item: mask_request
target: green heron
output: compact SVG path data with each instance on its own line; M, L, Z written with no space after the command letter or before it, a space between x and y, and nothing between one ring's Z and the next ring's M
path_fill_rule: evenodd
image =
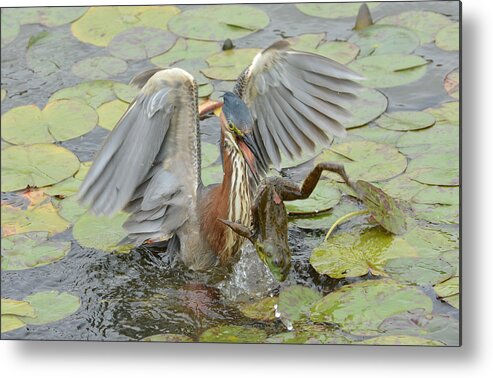
M317 145L330 144L329 134L343 136L346 130L341 124L351 117L348 109L354 106L360 86L355 80L363 79L343 65L322 56L291 50L289 41L279 41L260 52L238 78L233 92L224 93L220 120L221 129L220 146L224 174L222 183L205 187L201 180L201 157L199 127L199 116L210 108L199 112L197 86L192 76L184 70L176 68L153 70L138 75L130 82L142 89L103 144L79 190L79 199L97 214L110 215L122 209L130 214L124 226L128 234L127 240L137 245L152 241L168 241L168 252L176 251L187 266L195 270L205 270L215 265L228 265L236 258L244 239L218 219L223 219L245 225L250 224L252 195L260 178L271 164L279 167L282 155L291 158L300 157L304 151L313 151Z

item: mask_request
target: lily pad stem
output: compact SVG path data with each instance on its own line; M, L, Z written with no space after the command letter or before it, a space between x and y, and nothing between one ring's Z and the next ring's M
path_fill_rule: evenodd
M340 224L353 217L369 213L369 210L365 209L349 213L343 216L336 220L327 233L325 237L324 241L327 241L329 237L336 227Z

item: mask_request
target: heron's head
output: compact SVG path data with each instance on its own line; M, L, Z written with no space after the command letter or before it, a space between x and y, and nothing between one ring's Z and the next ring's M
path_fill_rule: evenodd
M223 95L224 103L222 107L222 112L224 116L222 119L222 124L223 132L228 134L242 153L254 177L258 178L258 172L256 162L260 156L259 151L252 134L253 124L253 119L247 106L238 96L231 92L227 92Z

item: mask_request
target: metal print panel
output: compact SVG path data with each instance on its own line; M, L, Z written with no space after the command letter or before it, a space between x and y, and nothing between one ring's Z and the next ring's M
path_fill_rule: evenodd
M460 3L456 1L415 2L322 3L2 8L1 19L1 228L1 339L47 340L332 344L460 346Z

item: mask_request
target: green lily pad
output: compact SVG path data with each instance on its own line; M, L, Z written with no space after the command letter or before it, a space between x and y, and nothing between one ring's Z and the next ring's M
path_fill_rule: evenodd
M129 104L118 99L103 104L97 108L97 112L99 119L98 125L108 130L112 130L116 125L128 108Z
M251 62L257 53L261 51L260 49L252 48L248 48L244 49L236 49L224 51L213 55L206 59L210 67L202 70L203 74L211 79L224 80L236 80L242 72Z
M458 241L458 237L454 237L442 231L428 228L417 227L405 234L403 238L416 249L419 257L426 258L440 258L443 252L459 249Z
M369 339L359 342L359 344L374 345L407 345L430 346L443 346L444 344L438 341L423 338L414 336L404 335L386 335Z
M457 69L453 71L449 73L448 73L444 80L444 87L446 91L450 96L455 98L458 99L460 98L460 71Z
M72 71L75 75L85 79L93 80L104 79L117 75L126 71L128 66L124 60L115 57L107 56L99 56L97 57L87 58L78 62L72 67Z
M270 321L275 320L275 305L277 305L279 300L277 297L268 297L252 303L247 303L240 306L240 311L247 317L253 319L265 321Z
M384 228L388 231L395 234L402 234L407 230L406 216L400 205L391 197L379 188L365 181L358 180L354 185L361 199L370 212L373 218Z
M16 316L14 315L1 315L1 333L9 332L10 331L21 328L25 326L25 323Z
M388 24L400 26L413 30L420 38L422 44L426 44L434 41L436 35L439 30L448 25L452 22L445 16L441 14L429 11L407 11L396 15L387 16L377 21L378 24Z
M401 111L403 112L384 113L381 117L376 120L377 125L383 128L391 130L402 131L407 131L423 129L434 125L436 121L433 115L424 112L410 111Z
M155 334L157 335L152 335L141 339L141 341L148 342L193 342L193 339L188 336L184 335L176 334Z
M52 186L48 187L44 190L45 193L51 196L66 197L71 196L77 193L79 188L89 169L92 162L84 162L80 164L80 168L76 174L72 177L70 177Z
M363 57L371 55L392 54L410 54L419 46L420 42L419 37L411 29L390 25L379 25L375 24L356 32L350 37L349 41L360 47L360 56Z
M211 165L205 168L202 168L201 173L201 178L204 185L205 186L206 186L218 183L222 181L224 174L223 168L221 164L217 164L215 165Z
M36 314L34 309L28 302L24 301L20 301L7 298L1 298L1 315L7 315L30 316L35 316Z
M288 211L293 212L318 212L332 208L339 203L341 196L341 192L333 186L332 181L328 180L320 180L308 199L292 201L286 201L285 205Z
M402 136L404 132L388 130L379 127L374 124L370 124L364 127L360 127L349 130L348 137L344 140L361 140L361 139L389 145L395 146L397 142Z
M412 201L417 203L424 204L433 204L454 205L458 205L460 200L458 187L452 187L430 186L423 186L422 190L412 197Z
M398 281L420 285L432 285L442 281L447 278L451 277L454 273L455 269L445 261L437 258L399 258L389 260L385 266L385 271L394 279Z
M460 217L458 205L438 205L418 204L414 204L413 207L415 214L416 219L426 220L431 223L442 224L459 224Z
M232 343L260 343L264 342L267 336L264 330L256 328L238 326L234 325L226 325L207 329L199 338L200 342L209 342Z
M421 311L413 311L394 316L386 319L380 324L379 329L387 334L415 336L438 341L450 346L458 346L459 342L459 334L460 330L459 323L456 319L449 315L441 314L426 314Z
M381 115L387 109L388 103L387 97L377 90L369 88L365 88L359 92L358 97L355 101L354 105L350 110L352 115L351 119L347 121L343 124L346 129L349 129L367 124Z
M23 209L7 205L2 205L1 210L2 237L4 238L10 235L32 232L47 232L50 236L61 232L65 230L69 227L69 223L64 219L59 216L56 210L50 202L33 208Z
M82 17L72 24L71 29L74 36L83 42L89 43L98 46L107 46L114 37L126 30L137 27L152 27L166 30L168 21L174 16L181 12L177 7L171 6L99 6L97 7L91 7Z
M251 6L237 4L235 5L211 5L185 11L172 19L169 23L169 27L172 32L181 36L194 39L210 41L222 41L228 38L233 39L241 38L265 27L269 24L269 18L265 12Z
M88 209L85 207L81 206L77 199L77 196L72 196L59 200L55 199L52 201L54 205L58 210L59 215L71 223L75 223L80 217L86 213Z
M308 3L304 4L295 4L298 9L303 13L312 16L325 18L332 19L348 17L356 17L358 13L360 6L364 3ZM366 4L370 10L373 9L379 5L379 2L372 2Z
M27 187L41 187L50 185L61 181L73 175L79 168L79 161L75 155L70 151L64 148L50 144L36 144L25 146L12 146L2 150L1 173L2 182L1 187L1 191L13 191L23 189Z
M310 258L310 262L317 272L321 274L326 274L333 278L355 277L367 275L369 273L376 276L386 275L384 267L388 260L399 257L410 257L417 256L416 250L407 242L404 239L396 237L386 232L381 227L375 227L363 232L357 233L346 232L335 235L314 249Z
M97 124L97 113L90 107L80 102L71 100L60 100L51 102L42 111L37 107L33 105L22 106L14 108L7 112L2 117L2 138L13 144L22 144L45 143L69 140L87 133Z
M8 14L7 9L1 9L1 21L0 25L1 29L1 48L7 45L14 40L17 36L20 30L20 25L18 20L12 17Z
M435 44L440 48L447 51L458 51L460 48L460 27L458 21L452 24L445 27L439 31L436 35L436 39Z
M448 102L443 104L437 108L431 108L424 110L436 117L437 124L459 125L460 120L459 111L460 113L459 105L459 101Z
M190 40L182 38L179 38L171 49L165 53L157 56L151 59L151 62L157 66L165 68L170 66L174 63L185 60L191 60L204 59L212 54L217 53L221 51L221 45L216 42Z
M427 313L431 313L433 306L432 300L427 295L412 287L389 280L370 280L344 286L326 296L311 308L311 320L317 322L328 322L338 324L342 329L355 335L370 336L375 336L379 334L378 326L387 318L398 314L417 309L423 309Z
M46 265L64 258L70 250L71 244L69 241L61 241L47 240L48 232L34 232L36 233L18 234L2 238L2 256L1 263L2 271L28 269Z
M136 27L122 32L115 36L108 45L108 49L113 56L126 60L138 60L147 59L163 53L169 50L174 44L176 40L176 36L161 29L142 27Z
M379 187L391 196L400 200L405 201L411 201L413 197L423 190L424 185L419 183L415 181L407 174L402 174L390 180L385 182L377 183Z
M71 22L79 18L87 11L88 7L30 7L28 8L20 8L2 9L2 13L8 18L15 19L21 24L34 24L38 23L50 27L60 26Z
M441 124L437 124L432 127L426 129L405 133L400 137L396 144L396 145L401 152L412 158L418 157L429 154L459 154L459 135L460 131L458 127Z
M330 150L326 150L316 158L315 164L326 161L337 162L343 164L348 175L353 180L376 181L386 180L398 175L407 169L407 160L405 156L398 152L396 148L385 144L381 144L369 141L355 141L342 144L333 145ZM336 177L331 175L330 177Z
M3 89L1 89L1 102L3 102L7 95L7 91Z
M339 330L316 324L318 325L302 325L298 326L292 331L274 335L269 337L265 342L267 343L284 344L350 344L351 340L346 337Z
M219 148L218 146L211 143L202 143L201 146L201 163L202 167L206 167L209 166L218 160L219 156Z
M200 85L198 88L198 96L201 97L201 98L210 96L213 93L214 89L213 85L209 83L208 84Z
M282 290L279 295L279 301L277 310L282 320L290 323L291 324L308 318L310 312L310 308L315 302L319 301L322 297L321 293L310 288L298 285L294 285Z
M71 315L77 311L81 305L79 297L69 293L54 291L46 291L29 295L24 300L30 303L36 311L36 316L32 317L28 316L19 317L27 324L38 325L50 323L63 319Z
M460 290L459 286L460 284L459 277L456 276L449 279L434 286L435 293L440 299L448 303L452 306L458 309L460 308L460 301L459 290Z
M118 245L120 242L127 234L122 226L128 216L128 214L121 212L112 217L101 217L95 216L88 212L81 216L75 223L73 229L73 236L80 245L86 248L93 248L108 252L118 250Z
M138 95L139 91L136 87L120 83L114 83L113 87L114 91L115 94L118 99L127 103L131 103L135 98Z
M382 88L386 88L404 85L418 80L423 77L426 72L428 61L421 57L416 55L394 54L386 54L384 55L373 55L359 59L349 64L349 67L360 74L367 79L364 83L367 87Z
M411 160L408 167L407 173L412 176L413 180L417 181L424 184L432 185L459 186L459 157L457 154L449 153L432 153L430 154L420 156Z

